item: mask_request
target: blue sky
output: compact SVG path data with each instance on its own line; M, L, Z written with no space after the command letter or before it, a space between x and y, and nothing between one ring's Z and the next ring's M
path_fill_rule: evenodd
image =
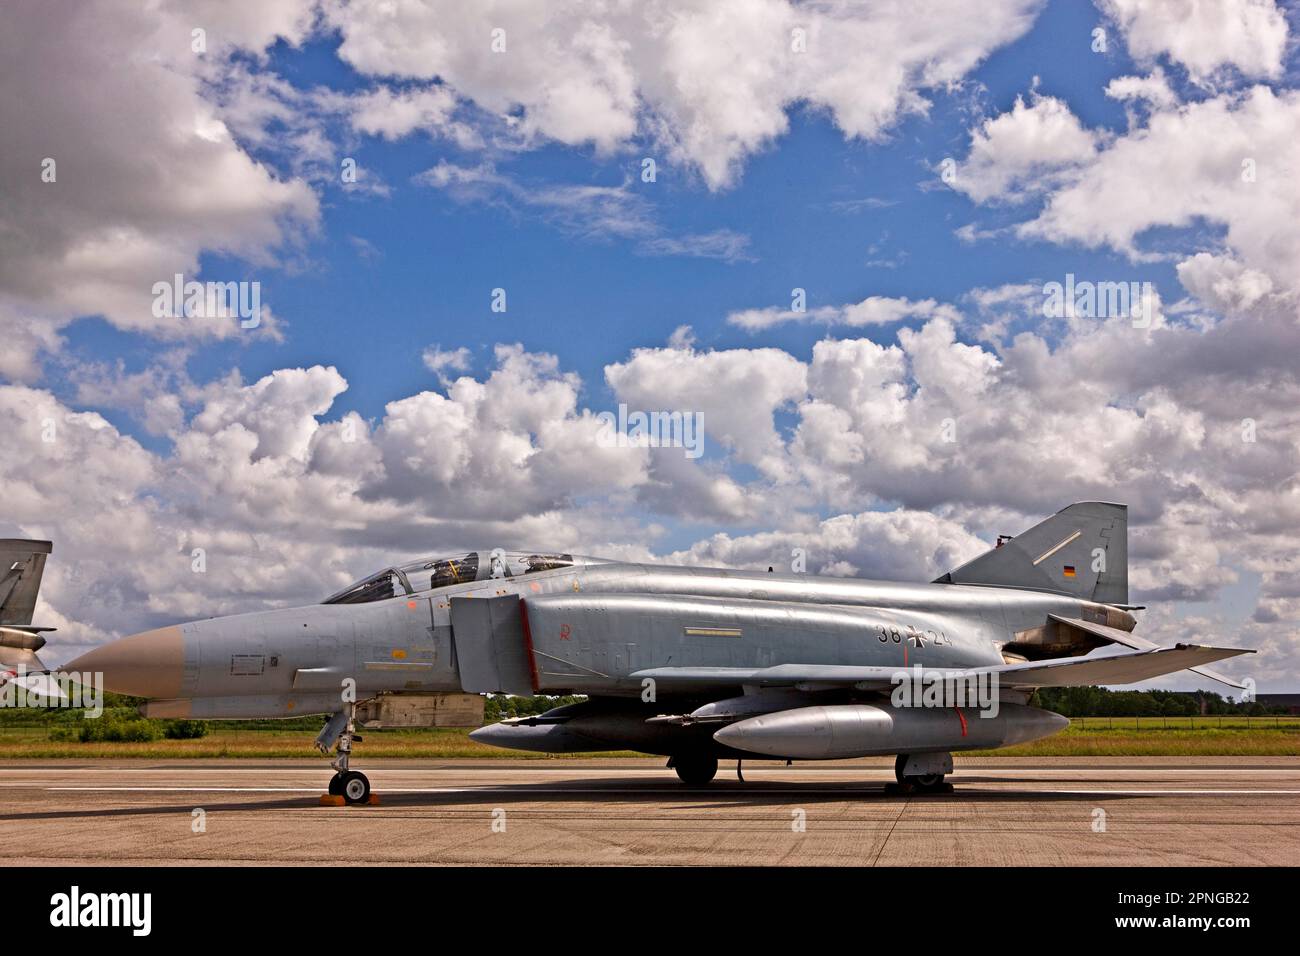
M193 376L206 380L236 366L250 380L286 365L334 364L350 382L334 409L379 417L386 402L434 384L420 357L424 346L469 347L481 372L498 341L520 341L531 351L554 352L587 383L583 399L599 409L614 402L602 380L602 368L634 348L662 344L679 324L692 325L700 342L716 349L752 346L756 337L723 323L732 310L789 302L792 287L807 288L809 307L882 295L957 301L968 290L1066 273L1171 282L1170 264L1135 266L1113 252L1092 252L1040 242L987 243L972 249L953 234L968 221L997 222L951 190L937 187L936 164L963 152L974 117L1004 111L1034 88L1066 99L1083 122L1123 130L1124 109L1101 92L1108 80L1136 70L1121 46L1102 56L1089 50L1098 12L1085 4L1050 3L1023 38L997 51L969 75L963 90L936 96L928 115L906 118L879 143L846 140L823 111L795 107L788 135L748 160L738 186L711 193L693 172L660 159L657 183L640 183L641 153L600 158L589 149L549 146L512 156L500 167L523 182L616 186L625 181L646 198L670 235L729 229L748 237L747 259L733 262L645 254L635 241L574 236L526 210L458 201L411 179L440 160L463 161L464 152L419 134L397 143L362 136L349 154L391 188L390 196L372 197L335 183L323 188L321 225L290 270L269 271L212 253L202 256L201 276L218 279L259 278L266 299L289 325L283 342L237 340L203 349L189 362ZM294 48L281 40L271 48L267 67L304 89L359 90L370 82L336 58L339 37L326 35ZM133 371L154 359L154 342L89 321L69 329L70 352L81 357L121 355ZM822 331L792 328L771 331L761 342L805 354ZM489 312L490 292L507 288L509 313ZM116 424L143 441L151 440L130 419L104 409ZM889 204L841 212L835 204L869 199ZM272 164L282 159L273 149L249 151ZM889 328L866 332L883 341L893 337Z

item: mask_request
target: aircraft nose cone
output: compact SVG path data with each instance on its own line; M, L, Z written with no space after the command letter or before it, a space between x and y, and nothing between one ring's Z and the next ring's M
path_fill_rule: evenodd
M63 667L63 671L102 673L104 687L110 692L154 698L175 698L180 696L184 659L184 642L179 626L174 625L129 636L93 649Z

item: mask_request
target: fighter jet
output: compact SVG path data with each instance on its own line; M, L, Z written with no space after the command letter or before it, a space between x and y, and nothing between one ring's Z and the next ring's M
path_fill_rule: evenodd
M556 753L626 749L665 756L683 783L703 786L715 777L720 759L826 759L895 754L898 786L922 792L944 789L955 751L1000 747L1041 738L1067 727L1068 719L1030 704L1036 687L1125 684L1188 669L1239 687L1204 665L1249 651L1184 644L1166 648L1136 636L1127 583L1127 508L1119 504L1082 501L927 584L633 563L554 552L478 551L387 567L310 606L194 621L141 633L97 648L66 665L71 670L101 672L107 690L148 697L147 716L229 719L329 715L316 744L326 755L335 747L330 791L355 804L371 795L368 778L350 766L357 703L380 695L422 693L586 695L582 702L478 729L471 738L505 748Z

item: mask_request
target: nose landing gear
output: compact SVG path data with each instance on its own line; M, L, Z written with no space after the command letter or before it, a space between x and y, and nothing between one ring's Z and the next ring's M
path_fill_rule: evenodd
M333 744L337 739L337 753L330 766L336 771L329 783L328 791L331 796L341 796L347 804L363 804L369 801L371 794L370 782L364 774L350 769L349 764L352 742L362 742L362 736L355 734L355 703L333 715L316 739L315 745L320 752L328 755Z

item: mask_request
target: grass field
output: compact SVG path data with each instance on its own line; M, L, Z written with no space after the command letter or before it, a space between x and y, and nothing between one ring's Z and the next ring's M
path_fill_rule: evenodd
M1092 729L1074 726L1053 737L1027 744L990 751L974 751L978 754L1009 756L1300 756L1300 729L1221 729L1214 728L1190 729L1133 729Z
M1300 756L1300 718L1231 717L1217 718L1156 718L1077 718L1065 732L1034 743L988 752L1009 756ZM0 759L21 759L123 757L159 759L176 758L295 758L316 756L312 743L314 730L258 727L232 727L217 725L204 738L125 743L50 740L49 730L39 727L0 727ZM549 759L548 755L505 751L468 740L469 729L365 730L357 756L431 758L516 756L521 759ZM565 758L631 756L630 751L592 754L567 754Z

